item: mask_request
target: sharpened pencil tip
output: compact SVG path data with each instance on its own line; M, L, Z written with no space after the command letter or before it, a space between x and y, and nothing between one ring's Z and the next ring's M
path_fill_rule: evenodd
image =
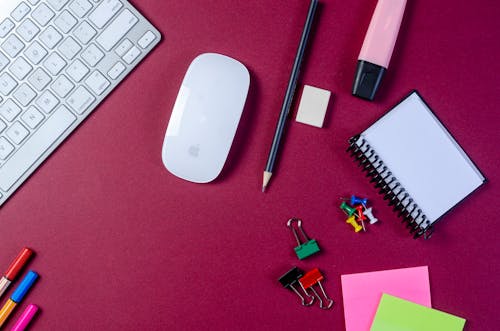
M264 194L265 190L265 186L262 187L262 191Z

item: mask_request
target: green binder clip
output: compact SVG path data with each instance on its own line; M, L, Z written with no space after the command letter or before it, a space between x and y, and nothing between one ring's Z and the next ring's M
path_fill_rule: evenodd
M288 220L287 225L291 230L297 242L298 246L294 248L297 256L300 260L304 259L320 251L319 245L315 239L309 239L308 237L302 228L302 221L297 218L292 218ZM305 242L301 244L297 231L293 225L294 221L297 223L297 227L302 234L303 239L304 238Z

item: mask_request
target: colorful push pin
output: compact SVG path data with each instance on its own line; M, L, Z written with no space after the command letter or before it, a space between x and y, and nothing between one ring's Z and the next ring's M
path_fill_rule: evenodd
M356 214L355 214L358 219L363 221L367 219L367 216L363 214L364 210L364 207L360 205L357 205L355 208L357 212Z
M350 200L350 204L352 205L361 204L366 207L368 200L367 198L360 198L353 195L352 195Z
M352 215L346 221L346 223L351 224L353 226L354 230L356 233L362 230L362 226L361 226L356 222L355 217L356 216Z
M356 209L350 206L345 202L342 202L340 206L341 209L349 216L351 216L356 213Z
M288 220L287 225L291 230L297 242L298 246L294 248L297 256L300 260L304 259L320 251L319 245L315 239L309 239L308 237L302 228L302 221L297 218L292 218ZM304 243L301 243L299 236L293 224L295 222L297 223L297 227L302 234L305 241Z
M364 209L362 205L357 205L355 208L357 212L355 215L361 223L364 232L365 231L366 233L366 229L364 223L364 222L367 218L363 213L363 212Z
M303 271L295 266L289 271L281 277L280 276L279 281L282 285L284 287L291 290L300 297L303 306L309 306L313 304L315 299L314 296L310 296L304 289L303 293L310 299L307 303L305 298L295 286L301 284L298 284L299 280L303 275Z
M0 298L11 283L18 275L24 266L28 261L33 254L33 252L31 249L24 247L21 251L16 258L10 265L2 278L0 278Z
M366 208L363 212L364 215L367 216L370 221L370 222L368 223L373 224L378 222L378 219L375 217L374 216L372 212L372 207Z
M321 283L324 279L324 277L321 273L318 268L315 268L306 273L306 274L298 280L303 290L307 293L307 290L310 289L318 300L320 304L320 308L325 309L329 309L333 306L334 302L331 298L329 298L324 289ZM321 290L323 297L329 303L325 306L322 299L314 288L314 285L318 285Z
M38 273L31 271L29 271L22 281L4 305L0 311L0 329L5 322L16 306L16 305L20 303L35 282L38 278Z

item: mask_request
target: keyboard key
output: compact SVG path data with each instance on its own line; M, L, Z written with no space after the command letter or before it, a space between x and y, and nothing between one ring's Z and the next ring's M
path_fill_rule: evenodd
M61 53L66 59L71 60L79 53L82 48L81 47L72 37L68 37L64 42L62 42L58 49Z
M29 128L34 129L43 121L44 117L42 113L37 109L33 106L30 106L26 112L22 115L21 116L22 121L26 124Z
M15 35L10 35L4 42L1 47L9 56L13 58L19 54L25 46L23 42Z
M79 114L83 114L95 100L95 98L84 86L79 86L70 96L67 101L70 106L75 112Z
M123 6L121 2L117 0L104 0L97 7L89 16L90 21L96 25L99 29L103 28L106 24L121 8Z
M49 0L47 1L55 10L60 11L68 1L69 0Z
M63 33L67 33L77 24L77 20L66 10L65 10L55 19L54 23Z
M7 125L4 121L0 120L0 133L1 133L6 129Z
M7 95L17 86L17 82L7 73L4 73L0 75L0 91L3 95Z
M9 60L4 54L0 52L0 71L4 69L9 63L10 62Z
M62 57L56 53L51 53L44 62L43 64L47 71L53 75L57 75L66 65L66 63Z
M115 53L120 57L121 57L126 54L127 51L133 46L132 42L128 39L124 39L117 47L115 50Z
M51 81L51 77L41 68L37 68L29 79L29 81L38 91L42 91L50 82Z
M138 18L133 15L128 9L124 9L117 17L100 35L96 40L106 51L110 51L128 32L138 21Z
M49 26L46 30L41 33L40 38L40 39L44 45L50 49L54 48L62 39L62 36L56 29L51 26Z
M16 121L6 132L7 137L13 142L18 145L23 142L25 138L29 135L29 132L20 122Z
M96 71L92 72L89 77L85 80L85 83L89 86L92 91L98 95L102 94L110 84L110 83L100 72L96 70Z
M139 46L145 49L156 39L156 37L153 32L149 31L147 31L139 40L138 42Z
M120 62L118 62L109 70L108 75L110 78L115 80L116 79L125 71L126 67Z
M32 70L34 68L22 57L18 57L12 64L9 68L11 72L14 76L20 80L24 79Z
M11 14L12 18L18 22L19 22L29 13L31 9L25 2L21 2L14 10Z
M16 30L20 36L27 42L30 42L40 31L40 30L30 19L26 19Z
M69 6L69 7L73 13L77 16L81 18L85 16L92 8L92 4L87 0L74 0Z
M56 106L58 105L59 101L50 91L46 90L36 102L36 103L42 111L43 111L48 114L53 111Z
M69 6L73 13L79 17L82 18L89 12L92 7L92 5L89 1L85 0L74 0Z
M91 66L95 66L104 56L104 54L95 44L91 44L81 55L84 61Z
M32 100L36 97L37 93L26 84L24 83L14 92L13 96L16 100L20 104L25 107L29 105Z
M10 99L8 99L4 104L0 106L0 114L6 121L11 122L18 116L21 111L21 108L14 102Z
M48 53L46 49L39 43L39 42L35 41L25 50L24 54L31 63L36 65L39 64Z
M131 64L134 62L141 53L141 52L137 47L133 46L123 57L123 59L126 63Z
M92 26L85 21L77 27L74 31L73 33L74 35L81 43L86 44L98 33L91 27Z
M7 159L7 158L14 150L14 146L7 141L4 137L0 137L0 159L3 160Z
M58 96L62 98L66 97L69 93L74 87L74 84L64 75L60 75L54 82L51 86L54 91Z
M32 16L35 21L42 26L45 26L55 15L55 13L43 2L33 11Z
M87 74L90 71L80 60L76 59L67 69L66 71L69 76L77 83L81 81Z
M1 23L0 24L0 38L4 38L15 26L15 24L8 18L7 18Z
M76 121L76 117L65 107L61 106L52 116L48 118L24 145L18 149L14 155L0 169L0 189L7 192L29 169L51 146L53 146L60 136L68 130L72 124ZM1 146L0 149L0 158L5 159L1 154ZM2 138L0 138L0 144L2 144Z

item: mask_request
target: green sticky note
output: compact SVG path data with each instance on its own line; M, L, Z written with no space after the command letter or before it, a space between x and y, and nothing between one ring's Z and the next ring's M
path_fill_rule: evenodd
M383 294L379 304L375 318L369 331L458 331L462 331L466 320L456 316L410 302L387 294Z

